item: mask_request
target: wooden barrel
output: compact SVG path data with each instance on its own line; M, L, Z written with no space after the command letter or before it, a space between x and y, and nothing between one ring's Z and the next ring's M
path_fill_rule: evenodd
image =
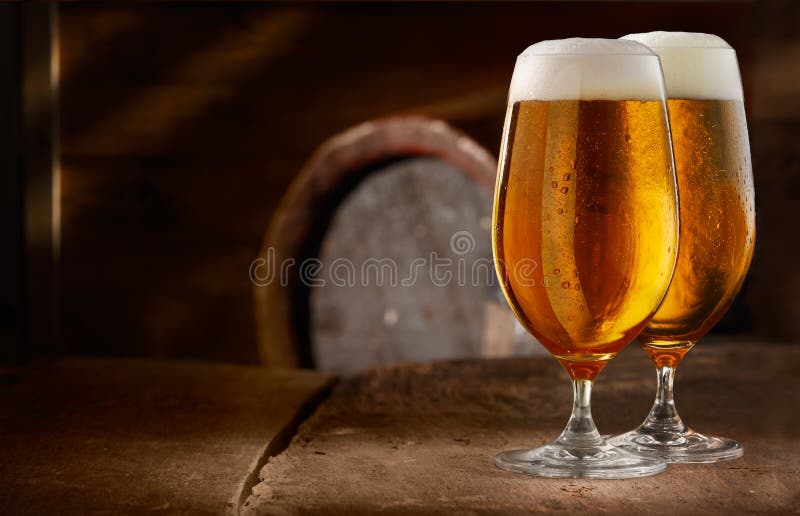
M417 117L401 117L365 123L329 139L317 150L284 196L266 234L254 276L255 304L260 356L267 366L312 367L342 373L384 363L493 355L523 354L534 349L519 330L501 295L491 262L490 225L496 160L473 140L440 121Z

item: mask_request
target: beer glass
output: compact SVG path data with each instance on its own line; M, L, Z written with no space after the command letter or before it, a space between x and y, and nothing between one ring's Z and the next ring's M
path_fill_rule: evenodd
M624 40L635 40L646 44L660 56L664 73L680 201L680 244L674 277L663 303L638 339L657 367L658 384L655 403L641 427L611 439L611 443L639 452L654 452L671 462L712 462L742 456L743 448L734 440L697 433L686 426L678 415L673 398L673 382L677 365L698 340L716 324L729 308L743 281L753 255L755 232L754 193L750 155L740 75L735 51L721 38L709 34L657 32L624 36Z
M593 381L606 364L642 330L662 300L672 276L678 244L677 195L662 76L658 57L643 45L626 40L570 39L537 43L517 57L509 94L493 211L493 247L496 269L503 291L518 320L558 359L573 381L574 404L568 424L556 441L543 447L499 452L494 463L505 470L549 477L620 478L650 475L663 471L667 465L659 458L642 456L609 445L598 432L591 417L590 398Z

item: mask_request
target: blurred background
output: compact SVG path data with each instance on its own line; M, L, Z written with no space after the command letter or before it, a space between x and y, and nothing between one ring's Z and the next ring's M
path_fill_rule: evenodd
M324 140L366 120L411 113L444 120L496 156L500 141L506 94L516 55L534 41L575 36L616 38L627 33L665 30L708 32L723 36L738 52L744 84L757 198L757 244L754 262L742 293L715 333L785 342L800 339L800 228L800 4L787 0L731 2L650 2L190 3L8 3L0 5L0 123L2 282L0 289L0 355L7 364L54 356L133 356L249 363L259 362L252 283L247 273L288 185ZM474 216L478 228L491 206ZM398 317L384 314L384 322L391 327Z

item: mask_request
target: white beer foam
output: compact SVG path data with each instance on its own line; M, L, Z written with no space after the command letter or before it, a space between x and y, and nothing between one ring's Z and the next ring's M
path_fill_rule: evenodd
M625 35L621 40L637 41L646 45L659 55L665 79L668 98L735 100L743 100L741 79L735 50L723 39L713 34L678 32L659 32Z
M542 41L527 48L517 59L509 92L509 103L525 100L661 100L664 94L661 69L656 54L647 47L635 41L604 39L569 38L571 39Z

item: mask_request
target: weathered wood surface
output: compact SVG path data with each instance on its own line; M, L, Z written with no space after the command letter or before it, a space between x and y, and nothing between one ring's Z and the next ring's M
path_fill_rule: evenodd
M332 378L319 372L267 370L263 368L128 360L72 360L19 374L2 372L0 386L0 514L218 514L234 512L251 486L265 457L278 452L288 441L304 412L310 412L329 386Z
M453 166L433 157L411 157L388 165L370 174L339 206L322 243L319 255L321 269L309 293L311 349L315 368L340 374L375 366L407 361L425 362L436 359L474 358L489 355L513 356L542 348L530 345L532 339L527 332L517 336L515 318L503 298L493 265L490 234L492 201L490 189L482 187Z
M247 514L381 513L524 513L531 512L635 514L794 513L800 506L800 428L798 379L800 349L754 342L731 345L708 341L693 350L679 370L676 395L684 420L699 430L737 438L745 445L745 456L739 460L707 465L671 465L665 474L622 482L535 478L501 471L493 467L492 456L498 450L542 444L554 438L566 423L571 395L566 375L553 359L538 358L451 362L432 365L405 365L369 370L341 382L301 429L286 451L271 459L261 472L262 480L242 510ZM655 381L652 366L642 351L631 346L603 371L595 388L594 412L600 431L611 433L627 430L640 422L651 404Z
M461 172L435 158L414 158L391 164L370 175L342 203L328 228L319 256L322 263L320 278L326 284L310 289L311 343L315 368L339 372L350 372L389 363L480 355L483 305L492 299L491 280L496 284L491 259L491 193L464 177ZM440 275L457 273L455 265L460 259L466 271L471 271L476 258L488 261L489 266L473 285L471 276L461 283L455 276L445 284L435 285L430 277L432 252L438 259L450 261L452 265L441 267ZM454 249L455 238L463 248Z
M451 171L462 174L477 186L492 191L496 170L496 160L472 139L441 121L417 116L403 116L365 122L333 136L321 145L305 165L282 199L265 235L257 266L249 268L254 287L255 313L260 355L266 366L277 367L312 367L309 302L311 280L306 267L318 254L331 220L345 197L372 175L381 172L389 163L416 157L435 157L434 163L447 163ZM416 239L408 227L396 227L391 233L383 232L384 239ZM473 198L473 209L485 210L491 205L488 196L481 202ZM429 167L429 174L442 174L441 167ZM394 204L390 202L374 210L389 210ZM436 246L445 246L450 242L448 237L443 241L436 242ZM379 218L377 214L363 213L362 217ZM333 258L347 258L346 253Z

